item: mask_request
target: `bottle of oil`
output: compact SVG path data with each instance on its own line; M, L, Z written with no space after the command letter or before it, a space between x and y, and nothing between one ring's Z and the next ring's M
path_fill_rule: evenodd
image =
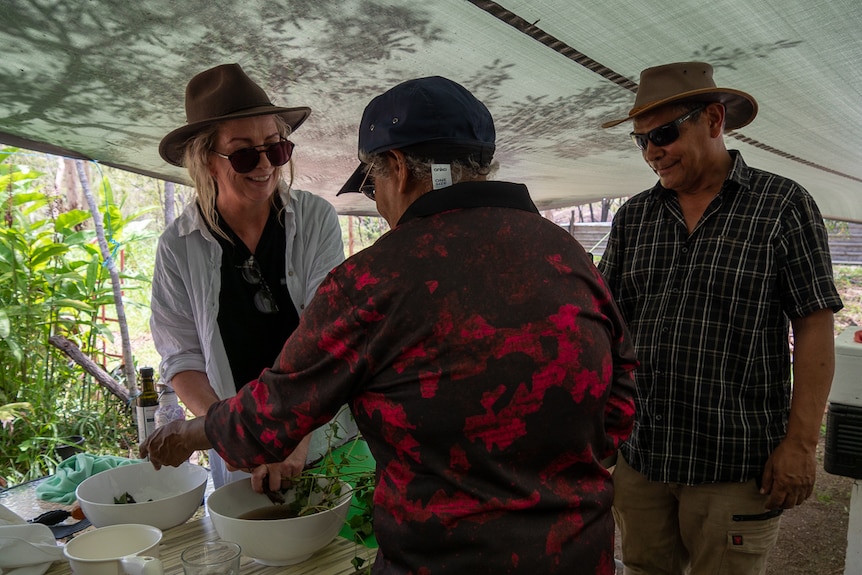
M159 398L155 388L154 375L154 371L152 367L141 367L139 373L141 392L136 399L136 406L138 433L139 443L143 443L155 429L155 413L159 405Z

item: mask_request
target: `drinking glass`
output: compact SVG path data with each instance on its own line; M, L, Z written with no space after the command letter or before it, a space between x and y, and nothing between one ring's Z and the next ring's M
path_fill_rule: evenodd
M239 575L240 569L241 547L235 543L224 541L211 541L193 545L185 549L181 555L181 559L185 575Z

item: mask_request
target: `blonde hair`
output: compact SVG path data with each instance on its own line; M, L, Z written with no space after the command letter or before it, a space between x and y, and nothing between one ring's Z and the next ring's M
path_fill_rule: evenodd
M209 155L213 148L218 132L220 124L216 123L203 129L187 141L183 153L183 164L186 168L194 184L196 199L202 214L209 228L215 233L231 242L233 241L224 230L219 226L216 208L216 200L218 192L218 183L209 171ZM279 134L286 139L291 133L290 127L281 116L273 115ZM288 180L288 191L291 187L294 179L294 165L292 157L287 164ZM275 167L276 180L281 180L283 174L282 167ZM271 197L272 204L277 206L276 195L280 192L277 185Z

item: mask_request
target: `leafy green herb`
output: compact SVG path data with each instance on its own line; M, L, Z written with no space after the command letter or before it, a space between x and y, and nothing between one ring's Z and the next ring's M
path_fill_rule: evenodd
M130 504L137 503L135 499L128 492L124 492L123 494L118 497L113 497L114 504Z

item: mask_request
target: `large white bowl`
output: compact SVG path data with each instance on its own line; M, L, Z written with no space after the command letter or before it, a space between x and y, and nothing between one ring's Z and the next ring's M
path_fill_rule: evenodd
M267 497L252 490L250 479L243 479L223 486L208 496L206 503L213 524L221 539L239 544L243 554L262 564L275 566L290 565L302 562L335 539L344 524L350 506L351 490L349 484L343 483L342 495L336 506L324 511L301 517L269 520L239 519L238 517L248 512L273 505ZM289 490L285 495L287 502L293 498Z
M185 523L202 504L207 482L208 473L205 468L187 462L178 467L166 466L157 471L149 461L117 467L100 472L82 481L76 489L76 495L85 516L97 527L129 523L145 524L164 530ZM125 493L131 495L137 503L117 504L113 498L118 498Z

